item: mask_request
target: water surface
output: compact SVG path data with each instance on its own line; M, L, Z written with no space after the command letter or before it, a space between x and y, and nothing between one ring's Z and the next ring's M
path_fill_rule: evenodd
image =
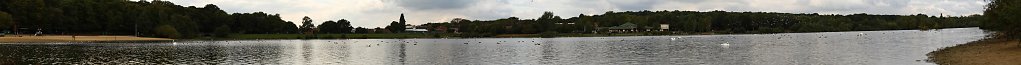
M518 65L618 65L627 64L692 65L704 64L709 65L933 65L924 61L926 53L942 48L981 39L987 34L976 28L956 28L926 31L910 30L839 32L805 33L722 35L666 36L597 37L535 38L488 38L466 39L334 39L312 40L237 40L215 41L185 41L161 43L10 43L0 44L0 63L29 64L297 64L320 65L449 65L509 64Z

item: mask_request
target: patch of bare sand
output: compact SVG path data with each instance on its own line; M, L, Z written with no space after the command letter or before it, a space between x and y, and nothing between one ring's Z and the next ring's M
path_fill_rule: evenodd
M999 39L986 39L956 46L950 47L945 48L940 50L929 53L930 61L942 65L1021 65L1021 46L1019 46L1017 40Z
M22 37L14 36L8 36L4 37L0 37L0 43L21 43L42 42L124 42L145 41L170 41L174 39L158 38L148 38L144 37L126 36L73 36L75 37L69 36L20 36Z

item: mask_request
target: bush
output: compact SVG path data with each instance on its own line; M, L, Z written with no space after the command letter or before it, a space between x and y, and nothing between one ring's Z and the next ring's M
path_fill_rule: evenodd
M214 32L214 36L219 37L227 37L231 32L231 30L229 26L223 25L225 26L221 26L215 29Z
M559 36L559 33L554 31L549 31L541 33L540 32L540 36L543 38L551 38Z
M158 37L169 38L181 38L181 34L172 26L168 25L164 25L160 26L154 29L154 31Z

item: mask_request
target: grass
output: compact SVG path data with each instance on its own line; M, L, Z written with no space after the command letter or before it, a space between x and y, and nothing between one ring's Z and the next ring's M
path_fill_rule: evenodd
M941 65L1021 65L1021 47L1018 46L1019 40L1007 39L991 38L993 39L985 39L978 41L968 43L951 47L944 48L937 51L931 52L927 55L931 58L929 58L929 61Z

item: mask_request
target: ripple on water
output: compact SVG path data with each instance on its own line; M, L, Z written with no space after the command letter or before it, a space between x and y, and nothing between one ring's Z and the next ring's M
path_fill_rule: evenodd
M986 34L977 28L958 28L933 31L901 30L889 31L828 32L816 33L747 34L725 35L661 36L603 37L527 38L488 38L466 39L368 39L308 40L239 40L217 41L177 41L177 44L171 43L95 43L73 44L0 44L0 52L11 52L9 53L0 53L0 62L8 61L18 63L41 64L188 64L282 64L341 65L397 65L402 64L423 65L487 65L491 64L546 65L614 65L637 64L670 65L791 65L807 64L814 65L932 65L928 63L916 61L927 58L924 54L942 47L950 46L980 39Z

